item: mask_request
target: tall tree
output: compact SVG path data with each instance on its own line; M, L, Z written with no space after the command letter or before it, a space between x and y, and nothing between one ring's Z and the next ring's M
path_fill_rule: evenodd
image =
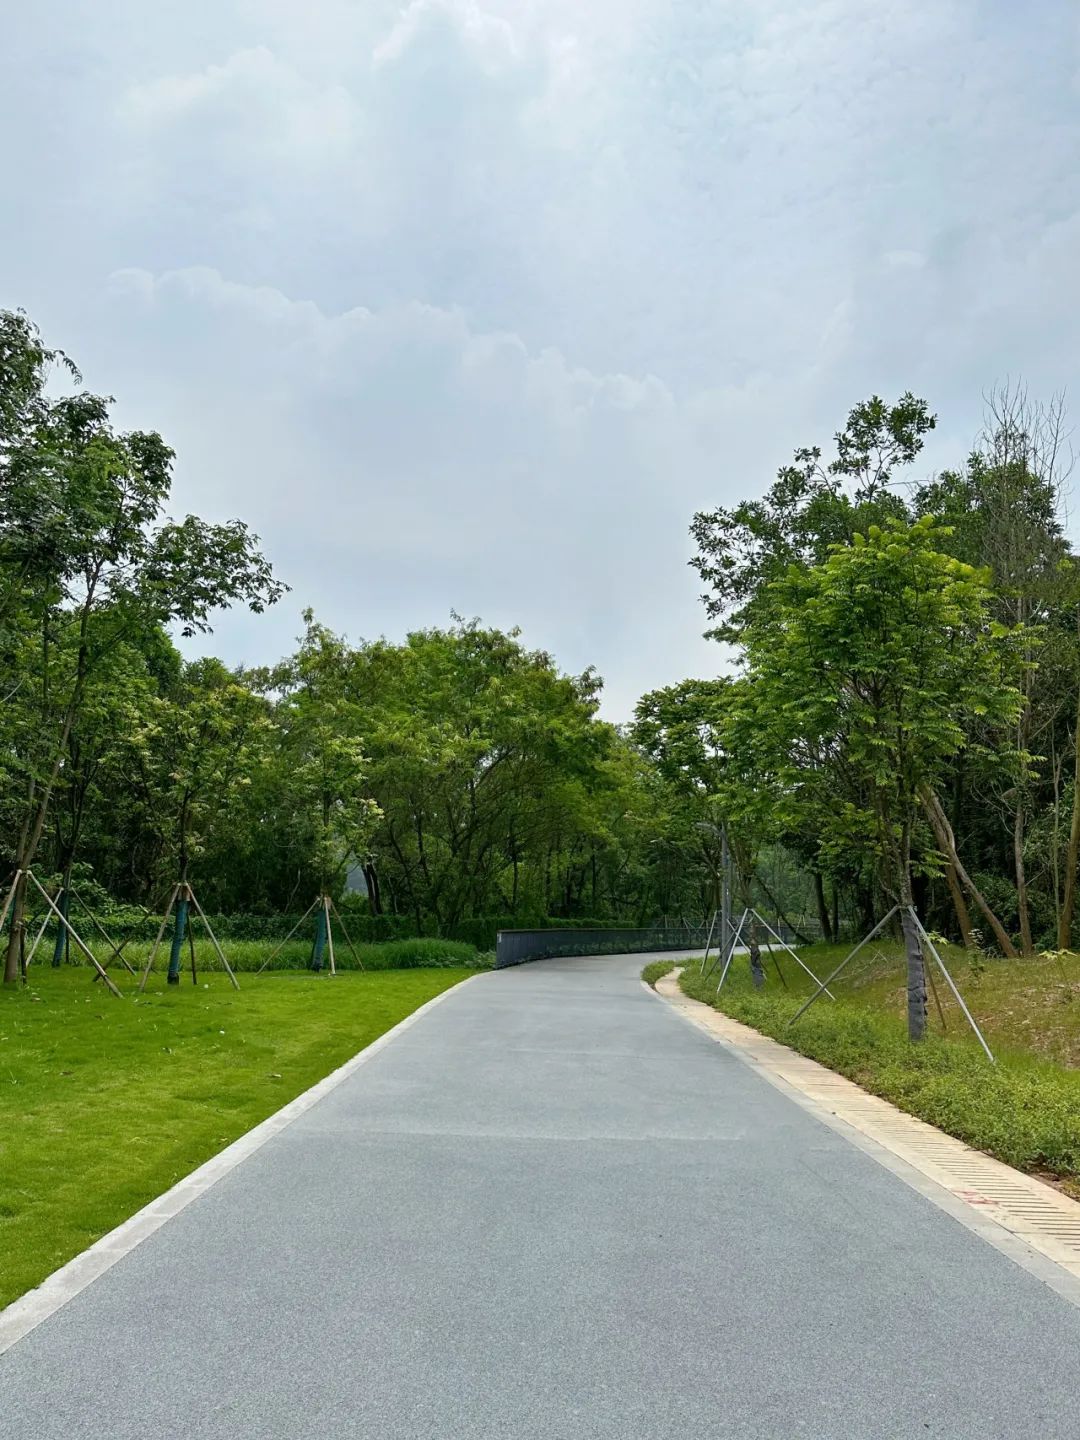
M116 433L110 424L108 399L83 392L52 399L45 389L57 354L46 349L31 324L9 313L0 323L0 526L0 589L5 617L18 613L19 655L36 632L41 657L32 694L12 675L7 680L33 716L23 731L29 742L14 762L21 789L12 857L16 878L4 979L16 980L28 869L36 857L73 730L84 706L89 683L110 652L136 629L176 623L186 635L207 631L213 610L240 601L259 612L283 592L247 527L238 521L213 526L191 515L179 523L163 518L171 484L172 452L155 432Z
M971 722L980 716L1002 726L1014 723L1021 705L1016 635L992 618L993 597L986 573L940 552L941 533L926 518L909 527L897 522L856 535L850 545L837 545L824 564L792 571L771 587L768 610L762 609L746 636L757 723L777 756L775 772L782 786L797 787L801 783L805 751L833 750L864 787L882 884L902 908L908 971L908 1024L912 1039L923 1036L926 1016L925 970L919 936L912 918L914 867L925 862L917 833L923 795L934 792L949 764L967 743Z

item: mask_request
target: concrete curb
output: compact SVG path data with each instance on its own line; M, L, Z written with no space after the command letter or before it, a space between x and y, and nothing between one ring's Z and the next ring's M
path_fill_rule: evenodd
M873 1095L837 1073L684 994L678 985L679 969L657 981L654 995L830 1128L839 1133L933 1203L1034 1275L1071 1303L1080 1307L1080 1204L1034 1178L1005 1165Z
M484 976L477 974L457 983L426 1002L335 1070L268 1117L56 1271L36 1287L0 1311L0 1356L63 1306L186 1207L351 1076L407 1029L461 988Z

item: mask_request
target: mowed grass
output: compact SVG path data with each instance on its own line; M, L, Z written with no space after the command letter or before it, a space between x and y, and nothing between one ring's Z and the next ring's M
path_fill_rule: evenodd
M197 989L186 974L180 987L167 987L160 965L141 997L129 975L114 971L126 998L117 1000L82 967L31 966L28 986L0 989L0 1306L8 1303L429 1000L475 971L462 967L318 976L302 973L242 977L238 993L220 971L200 973Z
M717 973L703 981L698 961L689 962L680 979L685 992L853 1079L868 1090L1007 1163L1057 1181L1080 1198L1080 955L1007 961L979 959L952 947L942 948L942 957L995 1055L996 1065L989 1064L939 971L934 976L941 1013L931 994L928 1038L917 1046L906 1039L906 994L900 945L890 941L869 946L834 986L835 1003L823 995L795 1024L787 1025L814 987L789 955L777 955L786 987L766 954L767 982L761 992L752 988L747 957L736 955L728 982L717 997ZM799 947L799 955L824 980L851 946Z

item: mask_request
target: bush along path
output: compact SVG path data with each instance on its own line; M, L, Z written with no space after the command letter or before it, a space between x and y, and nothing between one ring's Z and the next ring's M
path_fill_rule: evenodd
M809 991L791 976L791 989L754 990L746 976L737 972L717 995L715 975L703 981L699 962L689 962L679 977L683 992L836 1071L911 1114L1018 1169L1058 1181L1071 1194L1080 1199L1080 1071L1023 1043L1026 1026L1017 1014L1030 965L996 964L988 982L993 994L980 1006L983 994L977 990L973 1001L998 1061L990 1065L975 1043L952 1024L946 1036L928 1034L918 1045L909 1043L898 998L880 979L856 990L840 991L836 1003L820 1000L792 1027L787 1026ZM803 952L817 970L826 974L825 957ZM1059 1038L1056 1051L1071 1059L1071 1044ZM1071 1035L1073 1005L1068 1004L1066 1036ZM961 989L973 977L960 973ZM1003 999L1012 992L1012 1006Z

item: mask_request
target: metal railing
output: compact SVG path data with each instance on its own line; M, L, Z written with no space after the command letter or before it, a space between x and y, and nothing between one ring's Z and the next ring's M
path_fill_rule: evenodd
M582 929L559 929L499 931L497 936L495 969L499 969L546 958L697 949L705 945L705 926L683 925L660 925L642 928Z

